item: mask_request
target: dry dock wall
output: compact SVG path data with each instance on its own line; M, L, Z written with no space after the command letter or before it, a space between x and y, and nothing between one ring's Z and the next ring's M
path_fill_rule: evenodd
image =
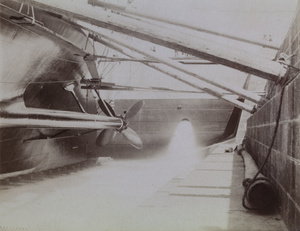
M267 83L266 91L270 100L266 103L252 116L247 120L247 129L245 137L246 147L248 151L252 154L258 166L261 166L267 154L275 128L276 118L280 103L281 90L284 90L278 131L276 137L269 159L263 171L276 185L279 193L279 209L283 219L290 231L300 231L300 73L295 69L291 69L288 78L290 81L283 89L282 85L276 85L273 83ZM295 54L291 59L291 65L300 69L300 7L298 6L296 17L278 53L285 53L289 55Z

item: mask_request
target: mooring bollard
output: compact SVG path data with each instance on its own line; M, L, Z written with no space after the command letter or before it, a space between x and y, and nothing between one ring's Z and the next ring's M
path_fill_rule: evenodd
M245 179L243 180L243 184L245 191L243 201L243 206L248 209L252 210L265 211L265 212L274 210L277 205L278 200L277 199L277 193L273 184L269 179L260 173L260 174L256 176L259 170L256 164L249 153L243 148L243 145L238 145L235 151L243 157L245 166ZM248 207L245 203L245 198L248 203L251 207Z

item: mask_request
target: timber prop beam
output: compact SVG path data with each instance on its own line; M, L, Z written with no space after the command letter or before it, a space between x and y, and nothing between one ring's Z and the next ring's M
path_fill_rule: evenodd
M144 40L176 50L217 63L251 74L270 80L277 82L286 75L287 69L279 63L254 54L249 53L232 47L227 47L208 41L187 33L182 33L180 29L171 29L159 23L155 24L126 17L107 11L101 10L101 8L96 8L84 2L76 2L68 0L54 0L50 1L46 0L13 0L18 2L27 4L47 11L65 16L70 18L84 21L91 24L118 32Z
M237 107L250 113L254 113L255 112L255 108L242 102L238 100L232 95L228 95L223 93L216 87L212 85L205 83L202 86L198 84L192 82L183 77L187 74L183 73L183 76L178 76L178 74L167 69L161 66L158 66L152 63L143 63L146 65L156 70L190 86L198 90L200 90L204 91L213 96L223 100ZM133 47L131 47L127 45L120 42L122 45L112 41L113 40L105 41L104 39L90 35L95 41L100 43L117 51L131 58L141 58L136 56L134 56L131 51L131 53L129 53L125 50L122 48L125 47L132 50ZM137 50L135 52L142 55L146 55L144 52Z
M147 57L157 61L178 71L182 74L185 75L188 82L191 82L196 79L203 81L209 90L210 86L211 86L231 92L238 95L243 98L247 99L253 102L258 103L263 102L264 98L254 93L227 83L222 83L218 82L206 77L198 75L198 74L190 70L182 64L170 59L158 56L153 52L149 52L145 49L135 47L129 43L125 41L120 39L116 36L101 32L101 34L95 31L93 32L96 33L101 37L102 37L109 41L119 45L122 47L125 47L131 50L141 54ZM99 37L95 37L91 36L97 41L103 41ZM108 45L108 43L105 44Z

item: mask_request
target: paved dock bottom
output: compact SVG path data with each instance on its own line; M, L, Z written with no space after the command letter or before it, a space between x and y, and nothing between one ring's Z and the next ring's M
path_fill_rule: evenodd
M144 231L191 231L195 230L200 231L234 230L239 231L285 231L286 227L278 214L260 215L243 208L242 203L244 171L244 164L241 156L224 151L230 146L220 145L206 158L204 153L187 157L188 153L181 150L175 155L173 149L169 157L162 151L160 157L133 159L118 159L99 165L87 167L69 172L59 171L28 179L27 177L11 181L7 184L0 187L0 230L14 231L18 230L25 231Z
M244 190L242 183L244 176L244 163L242 157L233 152L229 153L224 151L226 146L222 145L217 148L194 169L174 178L157 192L155 195L145 201L136 209L132 213L125 224L122 230L145 230L182 231L186 230L190 231L194 230L209 231L227 230L246 231L261 231L265 230L274 231L283 231L287 229L279 214L261 215L245 209L242 205L242 197Z

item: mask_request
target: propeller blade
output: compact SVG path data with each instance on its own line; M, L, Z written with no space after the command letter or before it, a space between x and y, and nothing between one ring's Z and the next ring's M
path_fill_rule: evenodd
M138 149L142 149L143 148L143 144L141 139L137 133L135 131L128 127L126 130L124 130L121 132L123 136L129 143L129 144Z
M114 137L116 135L116 131L112 129L106 129L102 131L98 136L95 142L97 146L103 146L110 142Z
M98 102L99 106L104 113L106 115L112 117L116 117L116 115L113 109L110 104L105 101L106 100L99 99Z
M133 117L134 116L141 110L145 103L143 100L141 100L137 102L129 108L125 116L125 119L128 119Z

